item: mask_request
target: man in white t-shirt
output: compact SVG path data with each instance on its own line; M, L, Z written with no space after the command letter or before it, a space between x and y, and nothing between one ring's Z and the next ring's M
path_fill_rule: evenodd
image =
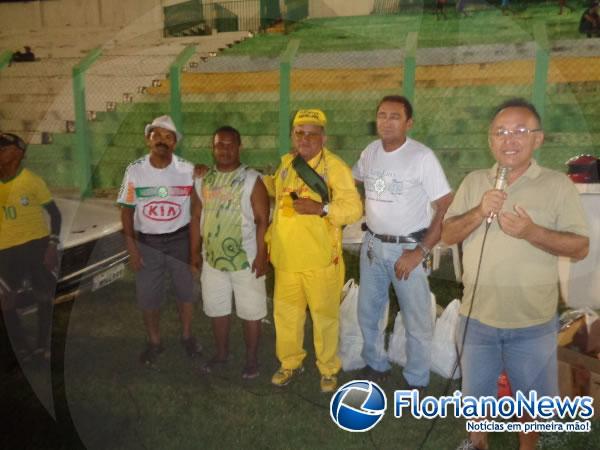
M432 149L406 136L413 124L411 104L404 96L385 96L378 105L376 120L379 139L368 145L353 168L355 182L364 184L367 231L361 248L358 317L364 340L362 355L367 365L362 376L382 382L386 379L390 366L383 348L384 336L378 325L386 309L389 285L393 285L402 312L407 334L407 361L403 374L408 387L422 388L428 385L433 331L428 280L422 263L440 239L442 219L452 199L452 193L443 171Z
M126 170L118 199L121 210L121 216L131 267L136 274L136 293L138 304L143 312L143 318L148 337L147 346L140 356L142 364L152 365L163 350L159 327L160 307L165 297L166 274L170 275L176 295L179 314L182 324L182 344L188 356L195 357L202 351L191 332L194 296L192 271L199 271L200 255L193 253L189 249L198 247L199 233L199 221L190 225L192 206L199 201L193 187L193 176L194 166L189 162L175 155L175 147L182 137L169 116L160 116L145 128L146 141L151 153L130 164Z

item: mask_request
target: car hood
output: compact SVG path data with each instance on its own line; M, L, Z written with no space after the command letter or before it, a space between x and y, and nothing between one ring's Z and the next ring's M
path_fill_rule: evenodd
M113 200L93 198L83 200L73 199L55 196L54 199L61 213L62 219L60 238L63 248L66 249L94 240L121 230L120 211Z

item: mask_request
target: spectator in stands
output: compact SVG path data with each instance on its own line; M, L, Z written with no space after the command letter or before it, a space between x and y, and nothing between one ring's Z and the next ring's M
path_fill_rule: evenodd
M9 133L0 133L0 205L2 209L0 216L0 301L7 330L20 363L28 361L34 356L46 361L50 360L50 336L52 321L52 309L59 261L57 249L61 225L61 215L44 181L21 164L26 151L26 144L19 136ZM17 310L18 306L27 306L32 303L37 303L38 309L37 339L33 352L25 331L21 324ZM50 226L48 226L44 212L48 213L50 220ZM32 289L22 289L29 283Z
M182 344L189 358L200 354L201 348L192 335L193 291L194 282L192 272L199 270L200 256L191 252L189 248L198 248L199 222L191 222L191 209L198 200L193 187L193 164L173 154L176 146L182 137L169 116L161 116L145 127L145 137L151 153L130 164L126 171L117 201L121 206L121 218L131 265L136 277L136 291L138 304L142 311L148 339L147 346L139 357L142 364L153 365L163 350L159 326L160 308L164 298L166 277L168 272L174 285L182 328Z
M203 261L201 272L201 282L204 311L211 319L216 348L216 353L200 370L205 373L211 373L214 369L227 362L229 355L229 336L232 306L232 292L235 297L236 313L244 322L244 335L246 346L246 363L242 373L243 379L253 379L259 375L257 355L262 319L267 315L265 277L268 266L268 258L264 237L269 223L269 196L258 172L242 164L240 160L241 138L239 132L234 128L226 126L218 129L213 136L213 157L216 165L196 180L195 188L200 200L192 214L201 218L201 240ZM200 248L191 250L196 254Z
M581 17L580 21L579 28L580 33L585 34L589 38L600 35L600 23L599 6L599 2L594 2L589 8L585 10Z
M14 62L30 62L35 61L35 56L30 47L28 46L24 46L25 52L22 52L18 51L14 53L13 53L11 61Z
M358 306L358 319L364 339L362 355L367 365L363 373L365 378L381 381L387 378L390 366L387 356L377 349L385 347L381 344L385 337L379 326L389 301L388 288L393 285L402 312L407 334L407 361L403 374L409 388L423 388L429 384L433 330L429 284L423 262L440 239L442 219L452 199L451 190L442 168L432 150L407 136L413 124L411 104L404 96L384 96L377 109L376 124L380 138L367 146L352 170L356 182L364 184L367 227L360 255L360 284Z
M272 384L283 387L304 370L302 366L306 353L303 347L305 318L307 305L312 317L314 344L318 369L321 375L320 388L322 392L333 392L337 386L337 375L342 365L337 355L339 335L339 309L344 277L341 227L359 219L362 212L361 201L353 181L350 168L337 156L324 147L327 138L325 134L326 116L320 109L299 110L293 121L292 137L293 151L283 156L274 176L264 179L270 194L275 197L273 220L268 232L270 258L275 270L274 317L276 336L276 354L282 365L272 377Z

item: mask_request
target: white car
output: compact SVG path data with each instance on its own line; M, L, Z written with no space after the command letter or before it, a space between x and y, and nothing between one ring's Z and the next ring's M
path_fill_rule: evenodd
M115 281L124 275L128 255L121 230L120 212L113 200L93 198L82 200L55 196L55 201L61 213L62 219L61 233L60 237L62 252L61 264L58 277L55 303L69 300L83 292L97 290Z

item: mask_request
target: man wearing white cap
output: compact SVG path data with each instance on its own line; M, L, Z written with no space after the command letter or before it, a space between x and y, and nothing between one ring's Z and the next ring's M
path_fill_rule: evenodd
M359 219L362 213L361 200L354 184L350 168L337 156L324 147L326 140L325 132L326 116L320 109L299 110L293 121L292 139L294 150L282 157L281 163L274 176L266 178L265 183L271 195L276 198L272 224L267 234L271 261L275 269L274 318L276 333L276 353L282 367L272 376L272 384L285 387L301 371L306 353L303 347L304 328L307 305L311 313L317 366L321 375L320 386L322 392L333 392L337 386L337 374L341 366L337 353L339 334L339 310L344 273L341 245L341 227Z
M140 362L152 366L163 349L159 328L160 308L165 296L166 274L170 274L176 295L179 314L182 324L182 344L189 357L199 356L201 349L190 332L193 312L194 286L192 271L198 271L200 257L189 250L199 239L199 223L191 223L191 209L198 200L193 187L193 164L173 154L176 146L182 138L171 118L165 115L157 118L145 127L145 138L151 153L130 164L126 170L118 199L121 210L121 217L132 269L136 274L136 293L138 304L142 310L148 338L147 346L140 356Z

